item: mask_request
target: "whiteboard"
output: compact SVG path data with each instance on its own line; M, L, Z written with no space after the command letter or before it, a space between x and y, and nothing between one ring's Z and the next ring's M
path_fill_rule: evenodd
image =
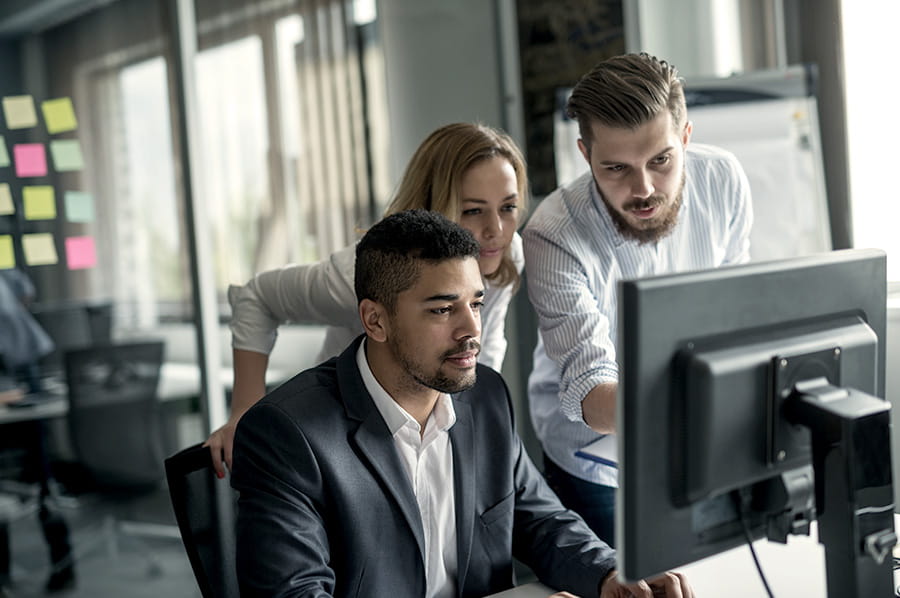
M689 118L693 123L692 141L716 145L734 153L746 172L750 185L754 211L754 225L751 232L751 256L753 260L768 260L822 252L831 250L831 236L814 98L780 98L768 100L694 107L689 110Z

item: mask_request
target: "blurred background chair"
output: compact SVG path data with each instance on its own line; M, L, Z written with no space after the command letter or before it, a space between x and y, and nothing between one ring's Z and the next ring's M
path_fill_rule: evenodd
M226 481L217 479L213 467L210 450L199 443L180 451L166 460L165 465L171 501L184 545L199 587L204 598L237 598L239 594L235 566L235 544L234 521L237 494Z
M104 540L111 557L118 555L118 542L126 537L136 542L143 538L179 538L178 528L169 522L141 521L140 502L155 493L164 496L165 469L160 408L157 392L163 358L163 341L155 340L107 344L68 350L63 354L69 404L68 421L69 440L76 458L87 479L85 484L98 504L89 504L89 497L83 506L103 513L102 532L92 539ZM152 576L163 573L150 547L142 551L149 561L148 574ZM75 560L87 549L75 538Z

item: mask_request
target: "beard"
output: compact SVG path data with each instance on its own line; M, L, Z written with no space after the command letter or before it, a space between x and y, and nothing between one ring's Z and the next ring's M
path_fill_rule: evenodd
M681 181L674 195L674 199L668 207L664 207L667 202L666 195L653 195L645 199L633 200L623 205L623 210L646 209L663 205L661 213L646 222L644 226L635 226L617 209L608 201L595 181L595 188L606 206L611 218L619 233L627 239L636 241L640 244L653 243L669 235L676 226L683 199L683 191L685 183L685 175L683 171Z
M432 372L412 354L405 350L405 344L402 340L391 336L388 340L389 347L402 368L415 383L448 394L454 394L471 388L476 383L476 372L474 367L469 371L458 371L457 376L449 376L443 373L439 367ZM441 357L441 361L453 355L472 350L480 352L480 345L478 341L471 339L461 343L456 347L444 353Z

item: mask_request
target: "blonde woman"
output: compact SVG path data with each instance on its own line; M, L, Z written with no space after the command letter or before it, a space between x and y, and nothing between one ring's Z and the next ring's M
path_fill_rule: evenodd
M486 284L482 321L480 362L499 371L506 349L504 323L510 299L518 285L523 263L522 243L517 230L527 206L527 177L522 153L507 133L481 124L457 123L441 127L429 135L414 153L385 215L409 209L434 209L473 233L480 246L479 267ZM363 330L358 315L354 286L355 246L350 246L317 263L289 266L259 274L243 286L230 286L228 294L232 310L232 334L234 383L229 421L211 434L205 445L210 447L218 476L224 477L226 465L230 470L234 431L240 416L265 394L265 374L279 324L289 321L310 321L328 325L326 337L318 356L321 361L342 352Z

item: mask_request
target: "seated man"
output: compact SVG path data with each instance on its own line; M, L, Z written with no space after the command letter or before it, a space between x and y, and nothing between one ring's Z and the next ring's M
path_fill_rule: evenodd
M237 574L243 596L370 596L378 598L484 596L513 586L513 555L532 568L544 584L583 596L693 596L683 576L671 572L647 583L625 586L615 578L615 551L597 538L578 515L563 508L527 455L514 428L512 405L503 379L494 371L477 363L483 283L478 267L479 246L470 233L434 212L406 211L387 217L369 230L356 249L355 287L364 334L339 356L294 377L244 414L236 431L232 485L240 494L237 522Z

